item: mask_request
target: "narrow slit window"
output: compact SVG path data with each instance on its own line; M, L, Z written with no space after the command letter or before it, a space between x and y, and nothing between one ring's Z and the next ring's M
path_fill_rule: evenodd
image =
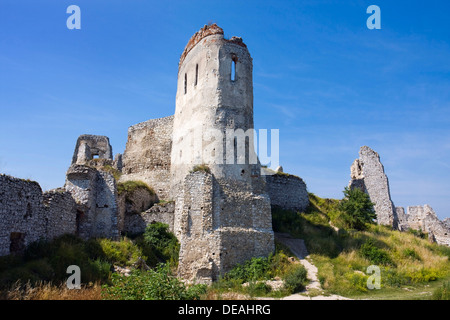
M187 92L187 73L185 73L184 82L184 94L188 93Z
M238 60L237 56L234 54L231 55L232 60L231 67L231 81L236 81L236 64Z
M195 79L194 86L196 86L198 82L198 64L196 64L196 68Z
M236 63L233 59L231 67L231 81L235 81L236 79Z

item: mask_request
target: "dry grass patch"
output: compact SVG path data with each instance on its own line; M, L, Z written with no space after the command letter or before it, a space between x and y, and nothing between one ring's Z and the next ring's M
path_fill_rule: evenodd
M45 283L41 282L33 286L29 282L25 285L18 282L7 292L3 294L3 299L10 300L102 300L101 294L102 288L98 283L82 286L81 289L68 289L66 285L61 285L57 286L50 283Z

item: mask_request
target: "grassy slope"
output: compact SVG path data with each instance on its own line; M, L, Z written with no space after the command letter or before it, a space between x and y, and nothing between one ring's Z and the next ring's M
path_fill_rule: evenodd
M366 299L413 299L428 298L431 292L445 281L450 280L450 248L433 244L408 232L394 231L382 226L372 225L365 231L345 230L339 217L338 200L322 199L310 193L311 206L303 213L297 213L280 210L273 210L273 222L275 231L288 232L297 237L303 238L314 262L319 270L319 279L324 289L329 293L355 298ZM381 268L381 290L368 290L366 285L369 275L366 274L367 266L376 264ZM372 242L374 249L364 256L361 246L368 242ZM332 226L337 226L341 229L337 232ZM385 259L378 259L381 255Z

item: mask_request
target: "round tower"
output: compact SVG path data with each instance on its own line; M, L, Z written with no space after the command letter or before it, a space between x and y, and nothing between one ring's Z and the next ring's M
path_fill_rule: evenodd
M241 38L235 37L225 40L223 30L215 24L201 28L189 41L181 57L179 64L175 114L173 125L171 163L171 194L176 203L174 222L174 230L181 243L180 256L180 275L186 278L202 278L211 280L229 270L237 263L241 263L252 257L269 255L274 249L273 234L271 222L270 200L265 190L265 179L260 175L261 168L254 150L253 111L252 57Z
M253 95L252 72L252 59L246 46L241 38L233 37L229 40L225 39L221 28L215 24L204 27L191 38L181 57L179 65L172 149L172 184L178 185L194 166L204 164L208 165L217 179L226 177L244 181L256 174L257 168L251 165L257 164L253 146L249 147L253 137L247 129L253 129ZM237 149L242 147L242 132L247 134L247 138L243 140L245 144L245 159L238 155ZM230 135L233 133L241 134L235 139ZM238 128L243 131L235 132Z

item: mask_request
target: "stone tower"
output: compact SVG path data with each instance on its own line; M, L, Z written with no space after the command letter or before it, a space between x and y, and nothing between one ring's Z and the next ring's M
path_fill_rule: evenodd
M384 171L384 167L381 162L379 154L367 146L361 146L359 153L359 158L354 161L351 167L351 180L349 183L349 188L351 189L356 187L367 193L374 204L374 208L377 218L377 223L380 224L390 226L397 230L398 226L398 220L396 210L391 198L388 178Z
M265 190L265 182L253 146L253 112L252 58L241 38L233 37L229 40L225 39L221 28L214 24L204 27L190 39L181 57L179 64L176 106L173 124L171 163L171 194L176 203L174 223L174 230L181 244L179 275L187 279L208 282L231 269L234 265L256 256L266 256L274 250L274 244L271 220L270 199Z

